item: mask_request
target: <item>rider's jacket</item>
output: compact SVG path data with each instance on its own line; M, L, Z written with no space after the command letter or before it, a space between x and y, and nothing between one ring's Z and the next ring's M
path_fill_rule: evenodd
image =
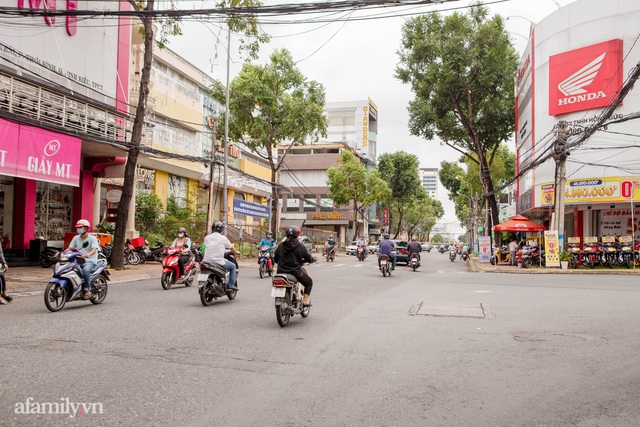
M387 255L391 255L392 250L395 248L395 245L391 240L385 239L380 242L379 249L379 253L382 254Z
M275 246L275 239L269 239L265 237L259 242L258 246L268 246L271 248L268 250L273 251L273 247Z
M300 273L304 262L312 263L313 259L305 247L296 239L291 240L287 239L276 248L274 255L274 262L277 263L277 273L293 274L295 275Z
M409 254L414 253L418 253L422 251L422 247L421 246L417 241L412 241L414 242L410 242L408 246L408 252Z

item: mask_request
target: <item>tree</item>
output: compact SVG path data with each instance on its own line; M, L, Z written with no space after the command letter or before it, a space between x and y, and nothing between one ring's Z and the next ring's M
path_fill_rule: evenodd
M388 185L380 176L379 172L375 170L367 172L365 167L351 151L347 150L343 150L340 155L340 165L328 169L328 176L327 183L329 187L329 191L328 196L339 206L353 204L353 218L354 218L351 236L348 236L347 240L356 239L358 212L363 210L364 207L372 203L385 200L390 192Z
M389 220L390 231L393 223L393 216L397 213L396 228L394 238L397 238L401 231L401 226L404 216L409 208L412 201L423 193L424 189L421 184L419 176L419 162L417 156L402 151L394 153L386 153L380 156L378 164L378 168L381 176L389 185L391 192L387 201L387 205L390 209Z
M280 197L280 188L277 184L278 175L286 156L286 149L283 155L278 156L277 147L284 142L291 146L304 144L309 140L316 142L322 136L326 136L327 120L324 114L325 94L324 87L316 81L309 81L298 69L290 53L284 48L273 53L268 64L263 66L247 64L230 85L229 124L229 135L232 140L241 141L269 163L271 169L272 201L276 207ZM212 95L219 101L224 100L225 87L217 81L212 88ZM278 215L272 215L271 229L275 231L278 227Z
M442 235L438 234L436 234L431 238L431 242L436 244L442 242L443 240L443 239Z
M478 164L483 189L494 225L498 223L497 203L490 166L500 144L512 135L514 128L514 76L517 64L517 56L500 16L488 17L488 10L480 5L470 8L467 15L456 13L444 18L437 14L424 15L411 19L404 25L401 46L399 51L400 63L396 70L396 77L404 83L410 84L415 96L409 106L410 117L409 126L411 133L430 140L437 136L448 145L469 157L469 152L476 154L469 159Z
M119 204L119 212L116 222L114 234L114 247L111 262L112 268L123 269L124 246L126 238L126 229L129 213L129 206L135 190L135 170L139 154L145 117L153 56L154 41L162 49L167 43L170 35L181 35L180 20L175 18L164 18L157 20L148 14L140 14L139 18L143 24L140 31L144 38L144 52L139 89L139 94L132 131L129 151L125 167L123 188ZM241 16L230 16L227 21L230 29L243 32L246 36L251 37L261 33L257 21L253 15L245 15ZM262 4L256 0L228 0L216 3L217 8L245 6L253 8ZM128 0L135 11L154 12L155 0L140 1L136 0ZM250 55L257 56L257 44L264 39L259 37L254 43L249 43L245 45ZM157 37L154 37L154 21L160 23Z
M423 188L420 196L409 202L409 205L404 216L404 221L402 228L406 233L408 238L417 237L419 241L427 240L431 230L435 224L437 220L441 218L444 214L444 210L440 201L436 200L430 198Z

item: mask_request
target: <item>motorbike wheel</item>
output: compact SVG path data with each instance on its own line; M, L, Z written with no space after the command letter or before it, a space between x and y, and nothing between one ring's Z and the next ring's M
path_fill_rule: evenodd
M491 265L496 265L496 258L495 256L491 256L490 261Z
M161 284L163 289L167 290L170 289L174 281L174 273L164 272L166 273L162 273L161 280Z
M97 305L102 303L106 297L108 291L108 287L106 279L102 276L98 276L92 283L92 295L90 299L90 302Z
M192 286L192 285L196 278L196 275L194 274L192 274L189 279L185 281L185 286L188 287Z
M235 299L237 295L237 291L236 290L232 290L234 291L228 292L226 294L229 300L233 300ZM235 286L237 287L238 285L237 280Z
M276 315L277 321L280 327L284 327L288 325L291 316L288 312L291 302L290 292L288 290L287 294L280 305L275 306L276 311Z
M417 264L413 264L412 267L413 271L416 271L417 269Z
M137 252L139 259L140 259L139 264L145 264L146 262L146 256L143 252L142 254L138 253Z
M532 262L531 258L527 257L528 258L524 258L522 264L523 264L523 268L527 268L531 267L532 263Z
M589 266L593 269L595 267L596 261L595 256L590 256L589 259Z
M61 288L58 283L49 283L46 288L44 294L44 301L46 306L50 311L54 312L58 312L65 306L67 297L67 291L66 287Z
M48 258L41 256L40 259L40 266L44 268L48 268L52 266L54 263L54 261L53 261Z
M303 318L309 317L308 316L310 312L310 308L312 307L304 307L301 311L300 313Z
M627 269L629 269L631 264L630 259L628 256L625 256L624 259L624 264Z
M383 277L386 277L388 272L389 272L386 266L383 265L382 267L382 271Z
M569 268L573 269L577 268L577 261L575 257L569 260Z
M212 292L207 292L208 288L213 285L208 284L199 289L199 291L201 302L204 306L208 306L212 304L214 300L214 297Z
M261 279L264 277L265 271L266 270L265 263L263 262L259 264L259 275Z
M125 257L130 265L136 265L140 264L141 260L141 258L137 252L133 251L131 251L125 255Z

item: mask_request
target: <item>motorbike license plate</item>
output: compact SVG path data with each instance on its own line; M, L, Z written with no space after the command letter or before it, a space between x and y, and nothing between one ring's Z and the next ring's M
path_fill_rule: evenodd
M285 296L286 292L286 288L282 287L272 287L271 297L276 298L281 298Z
M622 250L625 251L630 251L630 248L628 247L622 247Z
M617 250L614 248L608 248L608 251L610 252L614 252Z

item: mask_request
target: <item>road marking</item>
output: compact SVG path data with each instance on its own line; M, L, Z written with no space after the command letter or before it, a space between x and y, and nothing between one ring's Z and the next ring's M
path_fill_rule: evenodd
M335 264L332 266L336 267L340 267L345 265L347 264Z
M479 290L474 292L478 293L489 293L492 291L484 290Z

